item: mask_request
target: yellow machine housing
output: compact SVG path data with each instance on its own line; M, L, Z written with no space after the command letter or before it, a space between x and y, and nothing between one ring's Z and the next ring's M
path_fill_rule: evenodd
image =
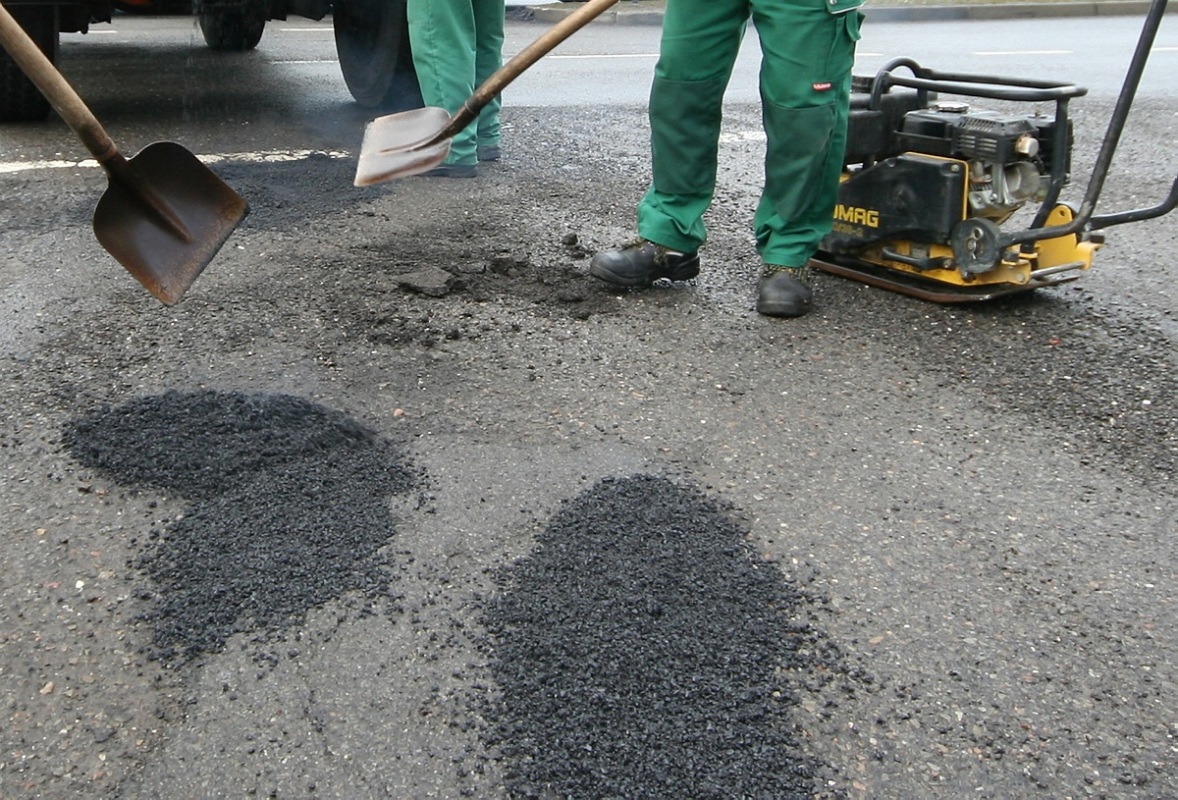
M1167 0L1154 0L1082 201L1077 207L1061 201L1062 189L1070 183L1073 136L1067 103L1087 90L1069 83L934 72L908 59L896 59L871 78L854 76L844 169L832 228L812 262L817 269L938 302L975 301L1069 282L1090 268L1104 240L1101 228L1164 215L1178 205L1178 177L1166 199L1150 208L1100 215L1093 213ZM1055 104L1055 114L996 112L972 105L977 98Z

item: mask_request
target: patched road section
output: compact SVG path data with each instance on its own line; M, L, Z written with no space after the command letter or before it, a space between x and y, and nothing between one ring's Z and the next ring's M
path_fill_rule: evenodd
M151 529L150 543L135 565L152 580L154 643L149 655L170 664L220 652L233 634L247 633L266 641L304 623L307 611L352 593L387 604L396 594L390 588L391 569L381 552L395 533L387 498L411 490L415 478L391 446L351 420L298 398L209 392L170 392L99 410L71 424L63 439L78 461L132 489L160 489L192 501L192 506L162 529ZM263 650L258 659L275 657ZM298 647L280 648L293 655Z
M492 600L485 619L493 644L492 669L501 697L488 738L505 757L507 790L513 797L672 797L685 793L701 798L810 798L816 769L801 747L795 710L802 688L837 677L841 670L836 648L800 619L807 601L747 539L747 528L702 492L653 475L604 480L564 505L538 537L535 551L501 572L501 593Z

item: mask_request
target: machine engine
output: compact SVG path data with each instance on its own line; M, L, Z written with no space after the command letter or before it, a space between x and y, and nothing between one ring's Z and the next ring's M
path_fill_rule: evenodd
M970 216L986 217L1000 224L1028 201L1042 202L1050 172L1051 145L1054 134L1054 119L1042 116L1011 116L984 110L972 110L967 104L958 102L934 102L926 109L912 111L905 115L898 139L904 150L966 161L968 169L968 212Z
M939 100L919 91L900 91L874 98L870 109L866 95L853 95L844 173L833 231L823 243L823 251L850 252L874 243L898 237L917 242L949 244L954 227L964 219L981 218L1001 225L1028 202L1041 203L1045 199L1052 174L1057 136L1055 117L1038 113L1019 115L974 108L966 102ZM1067 151L1062 156L1064 182L1070 166L1070 125Z

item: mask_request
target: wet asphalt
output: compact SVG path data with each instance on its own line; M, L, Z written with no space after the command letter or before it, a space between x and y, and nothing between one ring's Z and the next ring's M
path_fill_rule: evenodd
M1175 464L1178 459L1170 220L1115 230L1091 273L1067 287L980 306L938 306L822 275L814 314L791 322L761 318L750 308L757 267L747 226L758 188L759 142L734 134L722 151L721 182L698 281L619 295L586 277L586 256L630 236L634 202L648 179L643 107L507 107L504 158L470 181L416 179L358 191L349 184L364 113L297 63L279 68L255 54L220 60L195 47L167 60L188 34L176 28L177 40L76 55L76 76L129 151L166 136L203 153L311 149L288 160L233 158L214 166L253 206L245 222L179 306L163 308L97 247L88 224L103 178L92 169L44 168L0 175L2 498L7 533L0 584L0 679L4 686L0 795L18 797L1071 797L1158 798L1175 794ZM1108 194L1111 204L1139 204L1173 180L1163 150L1176 124L1167 103L1147 98ZM47 122L0 137L4 161L48 159L77 149L60 126ZM730 133L756 129L760 111L746 102L725 110ZM1081 132L1108 115L1111 99L1095 96L1075 118ZM105 65L121 91L108 91L89 63ZM1077 161L1092 158L1093 140L1081 137Z

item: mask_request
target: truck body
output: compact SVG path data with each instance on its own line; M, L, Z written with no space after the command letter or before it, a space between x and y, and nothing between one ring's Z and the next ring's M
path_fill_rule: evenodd
M331 16L341 69L347 87L358 103L368 108L411 107L420 103L408 38L405 0L3 0L5 6L54 65L58 62L60 33L86 33L92 24L109 23L116 12L147 14L194 13L206 44L214 50L233 53L257 47L269 19L283 20L292 15L318 20ZM0 48L0 123L44 120L51 106L5 51Z

